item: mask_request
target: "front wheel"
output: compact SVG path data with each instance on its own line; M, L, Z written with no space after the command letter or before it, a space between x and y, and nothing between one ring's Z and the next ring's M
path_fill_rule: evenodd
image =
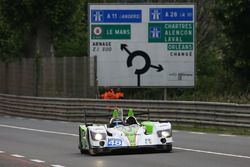
M166 152L171 152L172 150L172 144L168 144L167 146L166 144L166 150L165 148Z
M95 149L91 148L89 150L89 154L93 156L97 155L97 151Z
M89 148L88 153L89 151L89 154L93 156L97 155L101 155L110 152L108 150L101 148Z
M88 153L88 150L80 148L80 152L81 154L85 154Z

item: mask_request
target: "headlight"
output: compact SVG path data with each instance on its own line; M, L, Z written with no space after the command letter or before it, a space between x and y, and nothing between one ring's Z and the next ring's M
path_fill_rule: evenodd
M172 130L170 129L166 129L168 130L162 130L157 132L158 137L160 137L167 138L172 136Z
M91 132L91 136L93 140L98 141L102 140L106 140L106 134L104 133L99 133Z
M103 137L102 136L100 133L96 133L98 134L95 134L94 139L97 140L102 140Z
M170 135L169 131L162 131L161 133L162 137L164 137L165 138L170 136Z

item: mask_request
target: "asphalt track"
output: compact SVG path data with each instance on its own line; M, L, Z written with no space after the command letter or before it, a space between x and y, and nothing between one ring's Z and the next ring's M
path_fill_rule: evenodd
M158 167L250 167L250 137L244 136L238 136L198 133L182 131L174 131L174 147L172 153L135 153L131 154L122 152L115 154L99 156L92 156L84 154L80 154L77 148L78 140L78 127L79 123L64 122L58 121L40 120L3 116L0 115L0 167L75 167Z

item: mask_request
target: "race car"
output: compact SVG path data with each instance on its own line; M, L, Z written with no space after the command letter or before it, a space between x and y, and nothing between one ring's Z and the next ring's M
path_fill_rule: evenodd
M113 113L109 123L107 124L94 124L88 123L79 125L79 148L81 153L88 153L91 155L93 155L112 152L114 150L121 150L125 149L134 150L144 148L157 150L161 150L167 152L172 152L172 142L173 144L171 123L166 121L160 121L156 122L150 121L144 121L140 123L137 120L132 109L129 109L127 117L123 121L123 114L122 110L115 109Z

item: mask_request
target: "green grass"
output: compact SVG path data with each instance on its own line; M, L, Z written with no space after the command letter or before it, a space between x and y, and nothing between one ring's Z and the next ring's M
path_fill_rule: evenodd
M219 127L207 127L197 126L193 126L187 125L189 126L179 125L173 125L173 129L176 130L190 131L197 132L215 133L221 134L238 135L250 136L250 129L242 128L235 128Z

